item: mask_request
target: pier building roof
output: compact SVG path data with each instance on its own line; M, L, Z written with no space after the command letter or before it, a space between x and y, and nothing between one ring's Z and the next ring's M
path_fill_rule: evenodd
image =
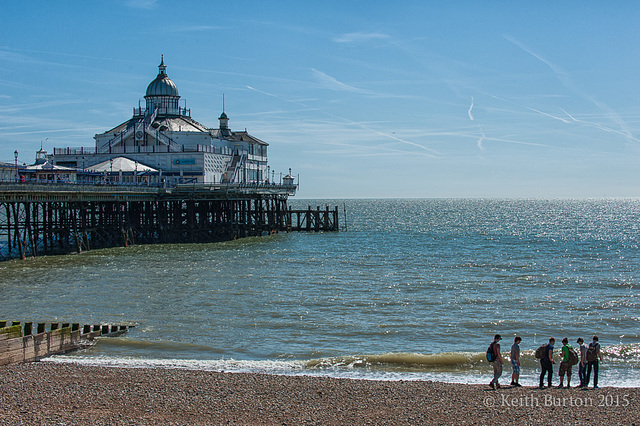
M175 132L209 134L212 138L234 142L246 142L266 146L270 144L251 135L246 131L232 131L228 126L229 118L224 110L219 118L219 128L210 128L192 118L188 109L179 107L177 103L180 97L177 86L169 77L166 71L167 67L164 63L164 59L162 56L158 75L147 87L145 98L147 103L146 109L139 107L134 109L134 114L132 118L96 136L96 138L107 137L128 133L143 124L150 130L171 133Z
M75 169L67 167L56 165L48 161L42 163L38 163L33 165L23 166L21 169L28 171L54 170L57 171L71 171L75 172Z
M232 131L224 132L220 129L211 129L211 133L213 137L220 139L224 139L233 142L248 142L266 146L270 145L269 144L249 134L245 131Z
M158 116L155 121L151 125L151 127L162 131L181 132L197 132L208 133L210 129L188 116ZM103 133L104 134L109 134L125 132L135 127L139 120L138 118L134 117Z
M115 157L115 158L96 164L90 167L90 170L96 172L122 171L123 172L155 172L159 171L155 169L139 162L134 161L125 157Z

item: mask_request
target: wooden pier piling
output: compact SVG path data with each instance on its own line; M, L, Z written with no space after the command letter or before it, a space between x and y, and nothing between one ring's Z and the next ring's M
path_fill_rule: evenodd
M257 187L213 187L204 185L169 189L162 188L120 187L109 188L77 185L49 187L45 185L24 185L1 183L0 188L0 260L50 254L80 252L95 248L164 243L206 243L292 231L321 232L339 231L338 207L294 210L287 206L288 191L275 186Z

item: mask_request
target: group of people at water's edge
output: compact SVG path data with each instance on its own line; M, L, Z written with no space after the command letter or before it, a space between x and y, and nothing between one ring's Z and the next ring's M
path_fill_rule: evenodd
M590 381L592 370L593 372L593 387L598 388L599 361L603 361L598 336L593 336L593 340L587 347L581 337L577 339L579 353L570 345L567 337L562 339L562 358L559 369L560 382L557 388L563 388L565 374L567 378L566 387L571 388L572 367L578 363L578 373L580 381L578 388L587 388ZM535 351L535 358L540 360L541 369L539 387L544 389L544 379L546 374L548 388L552 387L553 366L556 362L553 357L555 338L551 337L548 343L541 346ZM503 360L500 349L501 334L496 334L493 341L487 349L487 360L493 367L493 378L489 384L492 389L500 388L499 380L503 371ZM510 357L512 368L512 375L511 386L520 387L519 379L520 373L520 345L522 338L517 335L511 348Z

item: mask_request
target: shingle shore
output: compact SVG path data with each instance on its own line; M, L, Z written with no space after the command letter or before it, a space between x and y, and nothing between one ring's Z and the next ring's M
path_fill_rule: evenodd
M379 381L198 371L171 369L94 367L70 364L33 363L0 367L0 425L216 425L221 424L254 425L386 425L523 423L528 424L640 424L640 388L566 389L504 388L494 391L483 385L467 385L422 381Z

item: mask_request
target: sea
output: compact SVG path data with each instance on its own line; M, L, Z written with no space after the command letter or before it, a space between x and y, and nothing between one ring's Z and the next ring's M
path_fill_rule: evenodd
M14 321L130 324L136 326L120 337L101 338L89 349L49 358L45 362L337 377L370 380L430 380L460 383L489 383L493 372L484 355L496 332L502 335L502 351L506 359L502 382L510 382L509 349L516 335L522 338L521 384L537 386L540 367L533 354L536 348L555 336L557 353L565 336L575 348L578 336L589 342L598 335L604 358L600 365L600 386L640 387L640 199L376 199L308 200L290 199L292 208L339 207L341 232L313 233L284 233L211 244L142 245L0 262L0 318Z

